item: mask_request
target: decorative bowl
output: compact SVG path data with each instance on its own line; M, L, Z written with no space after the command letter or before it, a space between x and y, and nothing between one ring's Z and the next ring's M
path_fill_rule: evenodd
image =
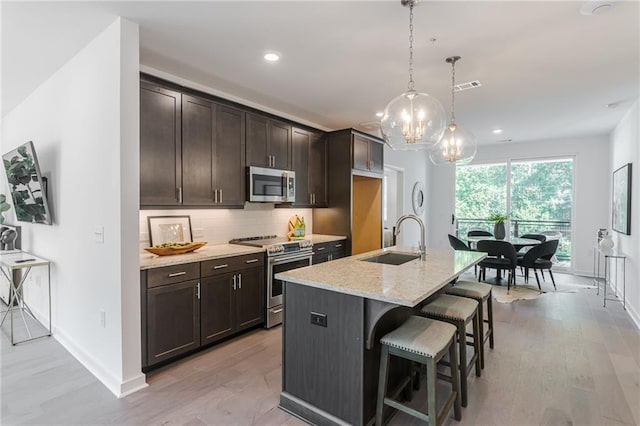
M206 242L192 242L186 245L174 247L147 247L143 249L156 255L161 256L174 255L187 253L192 252L202 247L208 243Z

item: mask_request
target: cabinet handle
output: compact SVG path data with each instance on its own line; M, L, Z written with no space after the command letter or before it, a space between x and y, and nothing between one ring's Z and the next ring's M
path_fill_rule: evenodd
M218 203L217 202L217 189L214 189L212 192L212 196L214 204Z
M179 276L186 275L186 273L187 272L184 271L180 272L172 273L168 274L168 277L175 277Z
M325 250L326 247L321 247L317 248L317 251L320 251Z
M313 204L313 195L311 194L309 194L309 200L310 204Z
M249 259L251 260L247 260L246 263L247 264L254 263L259 261L259 259Z
M284 310L281 308L277 309L276 309L271 312L274 314L276 314L281 312Z
M236 288L236 275L234 275L232 279L233 283L233 289L235 292Z
M276 156L274 155L272 156L272 160L273 162L272 167L275 167L276 165Z
M200 282L198 282L197 285L197 298L199 301L201 297L200 294Z
M328 258L329 261L333 260L333 258L332 254L330 254L329 253Z
M181 204L183 202L183 198L182 187L178 187L177 189L178 195L178 202Z
M219 203L223 203L223 190L221 189L219 189Z
M221 264L223 265L218 265L213 267L214 270L220 269L228 267L228 264Z
M239 272L238 277L238 286L240 290L242 287L242 276Z
M337 248L342 247L342 244L336 244L335 247Z

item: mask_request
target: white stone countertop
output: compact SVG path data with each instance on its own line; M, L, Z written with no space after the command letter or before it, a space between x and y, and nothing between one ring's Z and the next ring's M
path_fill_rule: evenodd
M158 256L143 250L140 254L140 270L144 270L149 269L173 265L204 261L208 260L228 257L255 253L264 252L263 248L239 245L231 244L218 244L216 245L207 245L193 252L178 255Z
M317 244L334 241L345 240L346 236L327 235L319 234L311 234L305 236L305 239L309 239L313 244Z
M362 261L362 259L388 252L416 253L412 249L396 246L357 255L277 274L276 278L292 283L304 285L410 307L415 306L445 286L456 277L484 258L486 253L470 251L454 251L450 249L428 248L425 262L418 259L400 265L392 265Z

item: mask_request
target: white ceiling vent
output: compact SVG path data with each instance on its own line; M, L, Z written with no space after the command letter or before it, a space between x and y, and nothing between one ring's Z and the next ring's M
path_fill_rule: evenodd
M480 84L479 80L474 80L474 81L458 84L453 87L456 92L475 88L481 87L481 82Z

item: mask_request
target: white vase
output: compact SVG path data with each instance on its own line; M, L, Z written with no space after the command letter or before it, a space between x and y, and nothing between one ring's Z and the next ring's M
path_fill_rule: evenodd
M607 234L608 235L604 235L599 244L600 249L605 250L611 250L614 246L614 241L613 241L611 236Z

